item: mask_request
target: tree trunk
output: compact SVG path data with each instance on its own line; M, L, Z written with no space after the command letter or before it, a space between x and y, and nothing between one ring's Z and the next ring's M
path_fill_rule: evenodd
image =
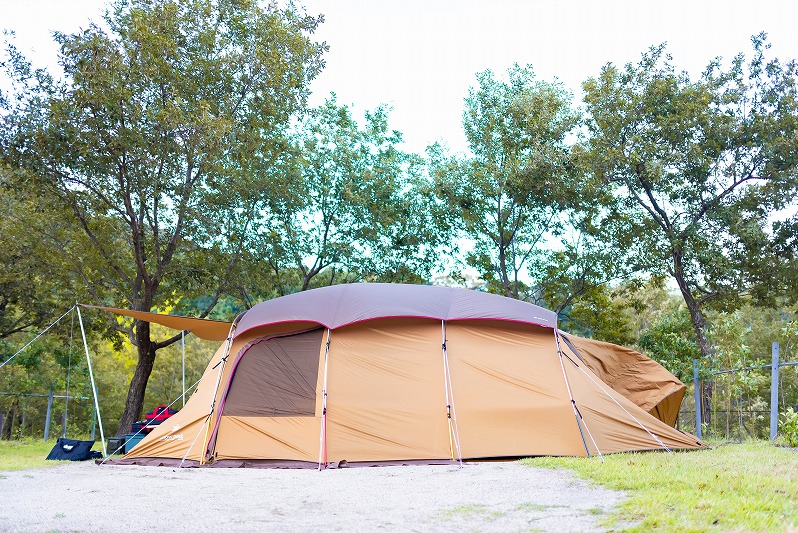
M680 252L674 252L674 277L678 285L689 313L696 337L701 359L709 362L714 354L714 350L706 335L707 328L705 318L702 311L685 279L682 267L682 257ZM711 404L714 388L713 381L702 381L701 399L702 403L702 423L709 425L711 421Z
M130 384L125 407L115 436L122 436L129 432L133 423L140 419L143 408L146 387L153 368L156 355L156 348L150 337L150 323L136 320L135 329L138 353L138 361Z

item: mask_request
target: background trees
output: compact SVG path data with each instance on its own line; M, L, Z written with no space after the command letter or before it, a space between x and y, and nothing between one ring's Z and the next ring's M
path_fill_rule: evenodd
M593 171L603 178L628 215L626 231L637 238L648 270L666 272L675 282L687 308L700 353L707 360L713 355L713 346L707 334L706 309L735 309L745 295L768 303L788 275L783 258L776 253L782 239L770 218L793 203L798 183L798 108L795 61L784 65L777 60L765 59L765 35L753 37L753 56L748 62L739 54L725 72L717 59L709 64L701 78L693 82L686 73L677 73L663 46L651 48L637 65L627 64L622 71L609 63L597 78L588 80L584 85Z
M747 65L742 55L736 57L727 72L722 70L719 61L712 61L699 81L691 81L686 73L677 73L663 46L650 49L637 65L628 64L622 71L609 63L598 78L588 80L584 86L594 172L602 177L631 216L626 217L628 234L636 235L649 270L667 272L677 284L691 318L701 353L706 358L712 353L704 314L707 305L736 307L742 295L765 296L780 263L774 254L770 215L791 205L796 190L798 162L798 101L796 97L796 63L783 64L764 58L764 35L753 38L754 53Z
M561 235L576 196L575 175L566 138L575 132L580 119L571 106L571 97L561 85L537 80L531 67L514 66L507 74L507 80L496 80L491 70L477 73L478 86L471 89L465 103L463 123L471 154L465 157L448 155L438 144L429 150L431 169L440 200L450 211L454 225L472 245L465 255L466 263L477 269L493 290L513 298L528 298L531 290L530 281L546 262L546 239Z
M115 3L107 17L108 30L93 26L75 35L57 34L65 79L35 70L10 46L4 64L15 91L0 96L0 264L0 339L20 339L78 299L130 308L229 317L263 299L328 284L358 281L428 282L461 277L463 265L477 272L482 289L544 305L558 312L561 326L576 333L645 349L684 378L696 353L708 360L742 360L752 336L738 335L728 312L749 303L785 311L797 295L795 269L798 120L795 64L767 59L764 36L756 36L752 58L737 57L726 68L716 59L697 80L677 71L662 45L644 53L639 63L619 68L611 64L584 84L584 108L577 108L562 84L537 80L531 67L513 66L504 77L481 71L465 102L463 122L470 153L450 154L442 143L429 147L426 160L403 149L401 133L390 128L388 107L379 107L360 117L333 97L317 109L306 109L307 86L323 66L324 45L312 41L320 18L309 17L293 6L261 8L251 0L137 0ZM141 415L142 403L175 393L175 354L156 362L156 353L179 338L145 323L112 320L94 325L93 346L108 355L99 380L115 398L120 432ZM45 372L47 359L33 354L14 368L15 379L27 372L34 387L61 386L62 366ZM201 372L202 355L195 356L190 372ZM671 297L668 276L684 304ZM110 375L117 362L125 371ZM767 331L778 331L776 317ZM127 401L118 400L127 385Z
M271 192L268 202L257 215L254 231L255 237L251 259L262 268L268 264L269 277L260 277L260 284L273 287L279 295L320 286L355 281L421 282L429 277L436 264L435 258L441 231L431 220L432 214L422 179L420 157L401 151L401 133L388 128L388 109L382 107L366 113L363 127L358 124L348 106L338 104L333 94L323 106L312 111L294 134L290 160L283 169L281 193Z
M254 214L251 204L259 199L257 191L265 187L257 170L280 156L289 119L303 109L308 84L321 67L322 46L309 39L320 19L305 16L293 7L263 9L251 0L195 0L188 2L139 0L115 4L106 18L110 33L94 25L75 35L56 34L66 79L59 81L41 71L35 71L11 48L8 73L21 88L7 106L2 118L2 163L19 179L35 185L42 193L41 204L68 208L71 216L63 222L81 229L50 250L63 255L94 301L149 311L179 294L214 294L200 315L207 316L227 283L231 265L246 240ZM128 336L139 354L119 432L140 416L144 394L157 350L177 339L154 340L148 323L136 321L129 327L110 324Z

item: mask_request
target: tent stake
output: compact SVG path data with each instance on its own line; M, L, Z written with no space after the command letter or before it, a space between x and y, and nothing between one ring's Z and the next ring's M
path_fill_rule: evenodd
M93 374L88 346L86 338L84 326L81 313L79 306L76 305L81 331L83 341L86 355L88 368L92 387L95 407L100 433L102 448L104 457L107 457L107 453L103 427L99 406L96 386Z

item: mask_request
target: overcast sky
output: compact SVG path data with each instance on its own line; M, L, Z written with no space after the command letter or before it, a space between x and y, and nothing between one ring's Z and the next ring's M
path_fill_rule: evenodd
M768 32L773 54L784 60L798 57L798 0L723 1L681 0L660 1L642 0L559 0L555 1L469 0L303 0L309 14L324 13L326 21L316 35L330 45L326 69L314 83L312 103L317 106L333 90L341 103L354 104L359 112L384 103L392 106L391 125L404 133L407 149L419 152L435 140L442 139L457 151L466 148L461 126L463 101L478 71L489 68L500 74L514 63L531 64L541 79L551 80L556 76L579 98L580 84L589 76L595 76L606 62L621 64L635 60L650 46L666 41L676 65L696 76L715 55L729 59L739 52L750 52L750 36L761 31ZM0 27L16 31L16 45L38 66L53 66L56 61L56 48L49 33L54 30L73 32L101 18L104 0L0 0Z

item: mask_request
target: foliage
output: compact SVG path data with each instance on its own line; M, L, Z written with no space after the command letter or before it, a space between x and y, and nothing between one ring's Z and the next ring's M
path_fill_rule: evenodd
M790 406L786 411L781 414L778 427L780 436L782 440L787 446L798 447L798 413Z
M0 370L0 391L7 394L0 395L0 414L4 415L3 439L42 436L45 423L47 395L51 389L57 395L64 395L90 397L88 372L80 340L80 334L73 312L72 317L68 314L46 334L21 351L22 347L34 338L33 333L16 335L0 342L0 353L6 362L13 354L20 353ZM51 426L51 436L62 433L64 412L68 412L66 422L74 424L78 419L84 422L81 432L88 429L89 402L83 399L73 398L68 401L61 399L54 399ZM27 394L42 395L37 397L23 396Z
M750 294L767 303L786 278L786 261L775 252L783 242L771 239L770 214L788 206L795 196L798 161L798 105L795 61L785 64L765 58L765 35L753 37L753 54L747 64L743 55L737 55L725 72L719 59L712 61L698 81L676 71L664 46L650 48L637 65L629 64L622 70L609 63L597 78L588 79L583 85L590 136L588 143L593 172L613 188L618 211L625 213L626 240L633 236L640 250L636 260L643 260L652 272L666 272L676 281L688 310L701 354L708 359L712 349L707 339L705 312L709 305L722 310L737 307L743 294Z
M269 208L259 213L250 270L262 270L267 264L271 279L261 285L274 287L279 295L320 286L356 281L418 282L427 278L434 265L441 233L431 219L432 207L424 193L425 185L420 176L418 158L400 150L401 134L389 128L388 111L384 106L366 113L364 126L359 125L347 105L339 105L333 94L322 107L314 110L299 127L294 139L294 155L284 171L285 194L270 197Z
M490 69L477 74L478 85L470 89L463 118L463 125L471 153L468 157L452 156L438 143L428 149L429 166L440 202L450 210L450 221L471 247L465 258L468 265L477 269L488 285L488 290L516 298L535 298L527 279L539 277L547 263L546 238L562 234L567 214L577 203L577 173L565 139L576 131L580 118L571 108L571 97L560 84L537 80L531 67L516 66L507 71L507 80L496 79Z
M634 347L640 335L646 331L673 306L672 298L664 287L664 278L653 276L646 280L635 278L610 286L606 284L595 285L574 299L572 305L561 312L559 319L560 327L575 334L630 347Z
M106 17L110 33L94 25L74 35L55 34L66 79L59 82L43 71L35 71L13 47L8 48L7 72L18 88L2 116L2 163L22 182L32 181L42 192L41 206L51 204L71 212L63 224L80 230L46 239L97 301L147 311L169 302L171 294L216 294L202 314L207 314L227 285L252 220L253 210L244 207L259 203L271 177L266 170L281 156L289 120L304 108L309 83L321 68L322 47L309 38L321 20L301 14L291 3L284 10L273 4L263 10L254 0L135 0L113 4ZM136 321L129 327L111 323L138 348L138 358L120 431L139 416L156 351L177 339L153 340L147 323Z
M760 441L749 441L743 444L720 446L710 450L696 452L658 453L624 453L605 456L604 460L577 458L537 458L523 460L527 465L573 469L579 475L612 489L626 491L628 499L620 505L605 526L630 531L782 531L798 525L798 457L795 453L777 448Z
M41 219L45 217L45 210L36 203L34 194L14 182L11 172L7 171L0 162L0 259L0 341L18 333L29 332L54 320L67 306L70 299L69 283L53 268L52 261L44 261L40 259L41 240L36 229L43 225Z
M688 381L692 379L693 373L692 360L698 358L700 354L688 313L685 308L681 307L673 312L663 316L649 328L641 334L636 344L644 353L658 362L683 381Z

